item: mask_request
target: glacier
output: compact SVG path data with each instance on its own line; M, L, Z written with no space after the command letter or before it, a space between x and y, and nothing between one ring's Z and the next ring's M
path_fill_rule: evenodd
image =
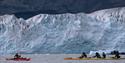
M18 53L33 54L49 54L68 53L76 53L89 52L93 50L114 50L125 51L125 27L125 8L123 7L121 8L117 8L102 10L98 11L88 14L83 13L73 14L68 13L64 14L58 14L54 15L50 14L40 14L25 20L26 19L20 18L15 17L17 16L11 15L6 15L0 16L0 54L10 54L18 52Z

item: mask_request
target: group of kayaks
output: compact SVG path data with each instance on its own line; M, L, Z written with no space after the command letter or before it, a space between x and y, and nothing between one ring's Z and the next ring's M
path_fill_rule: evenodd
M69 57L69 58L64 58L64 60L120 60L124 58L119 58L119 59L116 59L116 58L105 58L105 59L104 58L72 58L72 57ZM125 59L125 58L124 59Z
M106 56L102 55L105 57L99 57L101 56L96 53L96 56L92 57L86 57L88 56L84 53L82 53L82 55L80 57L76 58L68 57L70 58L64 58L64 60L114 60L125 59L125 58L119 58L121 57L119 55L114 56L116 57L106 58ZM30 61L31 59L32 58L27 58L21 57L21 54L20 56L17 52L14 57L15 58L6 58L6 60L20 61ZM118 56L118 57L117 58L117 56Z
M116 60L125 59L125 58L118 58L120 59L112 58L74 58L70 57L68 58L64 58L64 60ZM21 61L30 61L32 59L30 58L26 58L20 57L22 58L6 58L6 60Z
M124 59L125 61L125 58L121 58L119 51L113 51L112 53L113 57L106 57L107 55L105 52L101 53L103 55L100 55L100 53L96 52L94 56L88 57L86 53L84 52L82 53L80 57L74 58L70 57L68 58L64 58L64 60L119 60Z
M64 60L118 60L120 59L110 58L104 58L106 59L100 58L81 58L83 59L79 58L74 58L70 57L68 58L64 58ZM30 61L32 59L30 58L6 58L6 60L7 60L20 61Z

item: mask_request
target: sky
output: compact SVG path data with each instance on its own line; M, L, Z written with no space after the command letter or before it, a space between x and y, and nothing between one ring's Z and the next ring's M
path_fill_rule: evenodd
M123 7L125 6L125 0L0 0L0 15L9 14L14 14L18 17L28 18L35 15L42 13L43 14L55 14L70 13L81 13L79 12L89 13L99 10L106 9L110 8Z

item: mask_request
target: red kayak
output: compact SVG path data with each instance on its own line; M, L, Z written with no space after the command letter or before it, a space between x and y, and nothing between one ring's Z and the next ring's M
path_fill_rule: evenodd
M5 60L9 60L18 61L30 61L32 59L30 58L8 58Z

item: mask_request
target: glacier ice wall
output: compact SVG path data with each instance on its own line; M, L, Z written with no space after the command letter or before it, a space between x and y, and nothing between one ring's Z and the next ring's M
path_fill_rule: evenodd
M113 8L115 9L110 9L99 11L89 14L80 13L78 14L60 14L56 15L40 14L25 20L21 18L17 18L13 15L6 15L0 16L0 54L14 53L18 52L23 53L79 53L84 52L82 51L88 52L92 50L112 50L117 49L115 50L125 51L124 47L125 43L124 41L125 39L125 28L124 17L125 12L124 10L125 8Z

